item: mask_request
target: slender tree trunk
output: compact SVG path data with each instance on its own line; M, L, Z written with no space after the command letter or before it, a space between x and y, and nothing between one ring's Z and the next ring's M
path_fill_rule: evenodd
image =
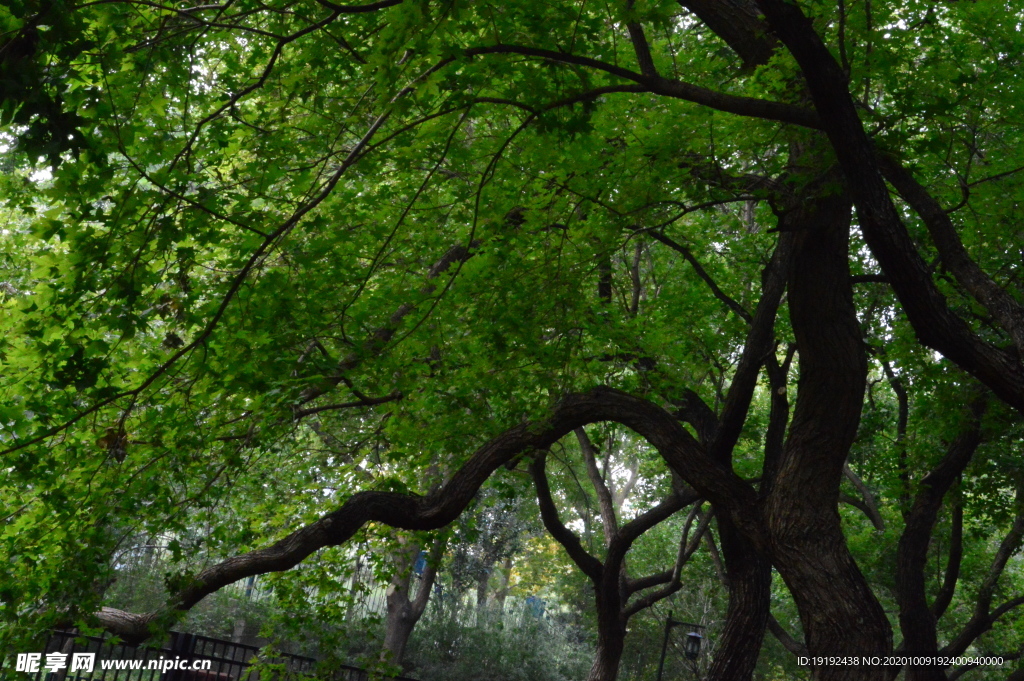
M936 521L946 493L969 462L981 439L979 418L983 404L979 401L973 406L974 414L969 424L950 446L940 464L923 479L913 504L905 518L906 526L898 544L896 575L896 594L900 609L900 627L903 634L903 653L912 656L930 656L938 653L937 616L928 605L925 574L929 546ZM947 676L942 666L909 666L906 672L906 681L945 681Z
M488 589L491 571L493 567L493 563L484 566L483 572L477 577L476 594L476 608L479 625L480 619L486 610L488 597Z
M787 584L798 607L811 655L883 656L891 651L891 625L847 548L837 508L842 471L859 422L867 369L858 320L855 314L848 265L849 201L843 196L825 196L806 200L783 219L784 228L798 232L797 253L789 285L790 315L799 352L798 394L789 436L765 510L774 563ZM830 681L851 680L864 681L888 678L884 667L824 666L813 669L813 678Z
M725 566L729 596L726 624L720 639L719 652L715 657L708 675L708 681L738 681L751 678L758 659L770 609L771 571L771 562L740 534L724 513L716 515Z
M394 570L388 590L386 600L385 635L383 647L383 655L386 660L394 664L401 664L409 637L415 624L412 618L412 604L410 596L413 568L420 551L418 544L410 543L402 546L392 554Z
M389 595L384 644L383 648L387 656L387 661L397 665L401 664L408 641L415 626L416 622L412 617L411 606L408 601L392 605L392 600Z
M505 602L509 591L511 572L513 563L510 555L503 561L501 578L499 587L495 593L495 601L497 605L497 609L499 613L504 613Z
M408 544L394 554L397 565L387 595L387 608L385 636L381 657L392 664L401 665L406 647L413 630L425 610L436 577L438 564L442 558L446 541L438 538L433 543L423 574L419 578L415 596L412 595L413 569L420 552L420 547L416 544Z

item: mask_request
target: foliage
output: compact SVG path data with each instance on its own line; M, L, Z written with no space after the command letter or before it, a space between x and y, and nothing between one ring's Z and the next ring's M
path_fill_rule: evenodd
M321 1L240 0L222 5L171 6L155 2L16 2L0 8L0 120L4 158L0 186L0 559L0 647L13 650L57 623L96 626L102 605L158 614L154 629L183 616L175 599L222 561L266 548L374 491L431 499L482 449L518 427L540 432L564 397L607 385L674 414L707 447L685 407L702 403L717 419L734 403L774 252L790 237L783 222L816 199L849 194L858 204L847 255L859 334L868 353L867 385L843 483L836 482L842 537L887 626L900 630L899 551L921 483L976 420L981 444L939 505L923 575L929 599L943 590L956 543L964 552L951 601L936 630L941 648L970 626L979 600L1011 604L1024 587L1019 562L1022 493L1020 406L986 391L1021 365L1014 333L965 280L921 209L906 198L897 210L926 280L969 337L1008 356L1006 372L988 372L934 346L883 256L841 145L826 137L808 68L776 31L756 34L771 43L765 59L753 58L698 14L703 2L483 2L388 0L358 9ZM1011 302L1021 300L1021 9L1016 2L797 2L840 70L875 155L892 157L930 192L970 259ZM457 592L476 580L486 595L492 568L509 559L508 593L556 600L574 621L596 627L592 588L553 541L540 535L526 468L535 451L519 451L494 474L454 533L441 581ZM326 655L369 654L375 634L350 626L348 614L361 589L350 545L386 584L398 542L431 540L374 521L342 540L326 539L292 571L271 567L280 631L307 636ZM580 645L564 660L547 625L469 628L435 610L414 636L414 656L427 678L514 671L526 678L578 678ZM771 437L781 398L796 404L811 364L786 304L772 317L735 442L719 466L755 494L769 494ZM657 449L615 422L587 426L605 452L606 478L621 489L632 465L639 481L619 520L641 515L682 482ZM564 521L592 553L604 558L597 499L571 435L549 446L552 495ZM715 524L683 573L685 598L704 598L701 616L722 624L728 597L717 584L723 531ZM634 577L671 567L685 522L677 513L634 542L626 560ZM133 592L119 559L139 538L162 543L166 573ZM973 652L1014 651L1023 645L1019 611L1011 607L970 642ZM789 596L799 588L775 578L771 613L799 640L807 623ZM638 618L626 651L646 674L658 620L648 612ZM756 672L764 679L799 673L791 654L769 639ZM232 605L210 596L191 624L225 632Z
M484 677L508 681L563 681L580 678L589 666L592 653L586 644L575 640L569 630L548 618L536 618L528 611L493 615L482 622L471 624L462 623L457 615L437 609L418 626L411 643L410 660L417 677L423 681L467 681Z

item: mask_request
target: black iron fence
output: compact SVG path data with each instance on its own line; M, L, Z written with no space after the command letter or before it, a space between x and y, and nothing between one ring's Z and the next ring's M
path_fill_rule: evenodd
M403 677L384 677L359 668L345 665L327 671L317 670L317 660L304 656L282 653L266 654L256 647L193 634L174 632L160 645L129 646L123 643L112 643L108 637L95 637L60 631L54 633L43 652L32 657L19 656L19 670L26 673L14 675L26 681L307 681L313 679L328 681L369 681L373 679L401 681L416 681Z

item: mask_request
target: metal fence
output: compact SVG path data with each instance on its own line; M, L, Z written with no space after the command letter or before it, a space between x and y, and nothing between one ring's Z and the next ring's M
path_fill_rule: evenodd
M383 677L355 667L344 665L329 672L316 672L317 662L314 658L282 653L262 657L260 648L193 634L174 632L160 645L131 646L123 643L113 643L106 637L95 637L60 631L53 634L39 662L39 669L34 675L20 677L28 681L305 681L311 679L330 681L369 681L373 679L400 681L416 681L405 677Z

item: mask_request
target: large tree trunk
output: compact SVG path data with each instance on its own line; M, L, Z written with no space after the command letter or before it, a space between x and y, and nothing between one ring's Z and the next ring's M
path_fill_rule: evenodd
M626 632L624 619L621 612L618 578L618 570L609 571L606 565L605 573L595 585L598 626L598 639L594 662L586 681L615 681L623 651Z
M891 631L888 620L846 546L837 507L842 470L858 426L867 372L860 329L853 304L848 263L848 240L851 206L844 196L826 196L808 200L783 218L783 228L798 232L797 253L789 285L790 316L799 350L798 396L788 439L765 510L774 563L791 591L800 614L811 655L883 656L891 651ZM883 667L822 666L815 669L813 678L832 681L882 679L887 676Z

